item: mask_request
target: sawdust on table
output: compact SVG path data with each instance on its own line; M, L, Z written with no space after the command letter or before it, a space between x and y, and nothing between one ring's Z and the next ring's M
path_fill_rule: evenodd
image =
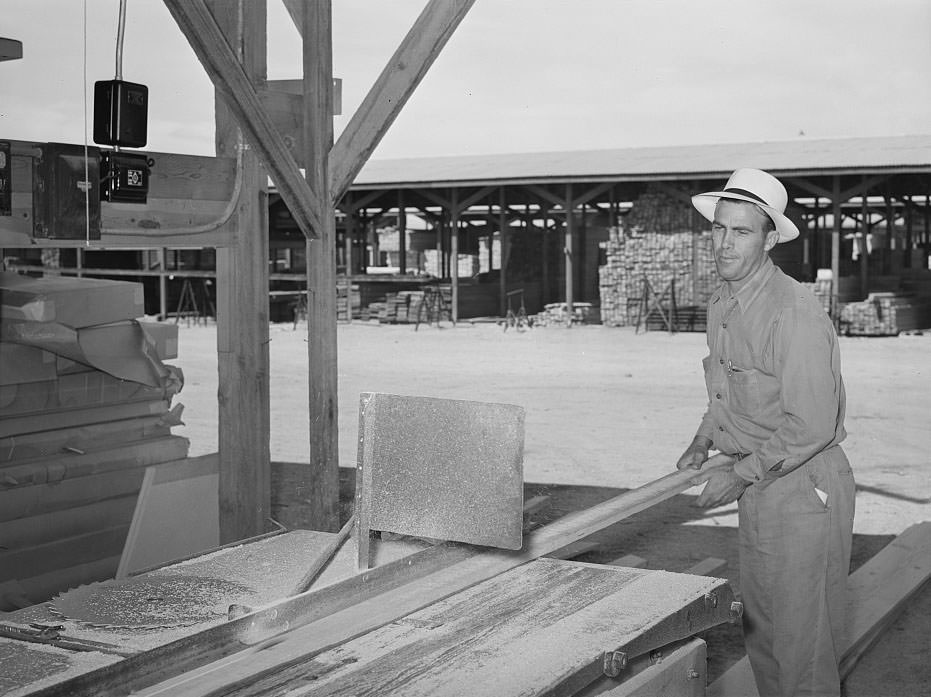
M53 599L49 609L54 613L96 627L157 629L196 624L219 617L226 617L230 602L249 602L255 595L251 588L222 579L196 576L162 576L148 575L92 584L73 589Z
M75 652L41 644L29 644L19 641L0 640L0 694L4 697L20 697L42 688L107 665L120 659L116 656L96 652Z

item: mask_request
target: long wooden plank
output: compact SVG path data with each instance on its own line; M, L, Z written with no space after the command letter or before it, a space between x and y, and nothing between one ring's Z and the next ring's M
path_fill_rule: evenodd
M286 144L263 107L250 78L231 48L205 0L163 0L197 56L218 92L225 101L271 176L295 221L308 238L314 237L321 224L317 212L319 208L317 197L300 175L299 169Z
M82 453L71 452L28 459L17 460L9 466L0 468L3 477L1 493L20 487L28 487L114 471L132 469L183 458L187 454L189 443L186 438L171 435L127 443L117 443L112 446ZM0 521L20 517L0 508Z
M706 593L724 593L725 582L657 571L639 571L545 559L523 565L397 621L324 652L255 672L241 681L206 694L269 695L286 688L291 695L320 694L386 695L396 690L410 696L470 695L563 694L602 675L604 650L630 650L630 658L658 645L713 626L728 617L727 609L705 606ZM267 656L278 652L280 645L266 649Z
M363 166L472 5L475 0L430 0L413 25L352 117L330 152L329 165L329 190L334 203L343 195ZM284 0L293 16L300 6L295 0Z
M850 575L847 587L847 645L844 650L840 666L842 679L848 675L857 661L895 619L911 599L931 577L931 522L924 522L910 527L872 558ZM744 657L709 686L707 692L708 697L727 697L740 694L749 697L759 697L748 658Z
M321 623L312 631L316 637L356 636L404 616L498 574L563 547L706 481L710 472L683 469L590 508L566 516L527 536L524 550L484 552L469 546L442 544L327 587L275 603L243 617L183 638L96 672L72 679L40 693L48 696L125 695L212 663L204 672L229 671L231 663L257 661L265 642L278 643L284 633L314 622ZM306 652L306 638L295 633L297 650ZM235 653L229 664L217 662Z

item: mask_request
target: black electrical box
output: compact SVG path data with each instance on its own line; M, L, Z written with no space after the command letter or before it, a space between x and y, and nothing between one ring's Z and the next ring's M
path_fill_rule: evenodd
M137 153L103 151L101 159L101 194L102 200L118 203L130 203L145 204L147 201L150 167L152 163L145 154Z
M110 145L122 147L145 147L147 140L147 121L148 89L145 85L117 80L95 82L93 137L94 142L101 145Z
M100 180L99 162L100 158L99 148L57 143L48 143L40 147L41 152L33 169L33 236L37 238L60 239L100 239L101 215L99 184Z

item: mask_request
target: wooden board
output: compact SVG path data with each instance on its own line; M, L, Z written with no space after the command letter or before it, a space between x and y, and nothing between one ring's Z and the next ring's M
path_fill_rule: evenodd
M842 678L849 674L857 660L906 607L909 599L931 578L931 522L924 522L908 528L872 558L850 575L847 587L847 643L840 664ZM748 697L759 697L748 658L744 657L708 687L708 697L727 697L738 694Z
M118 578L139 570L216 548L219 544L218 483L218 461L216 453L149 467L146 470L117 572Z
M711 608L705 602L706 593L726 590L726 582L687 575L542 559L517 568L343 644L329 622L322 623L311 635L309 627L233 666L199 675L193 683L173 682L170 695L206 695L221 690L224 695L271 695L286 689L293 695L464 695L569 694L603 675L603 652L622 650L632 658L723 621L727 614L723 607ZM315 655L309 650L323 642L338 646ZM303 646L303 657L291 654Z

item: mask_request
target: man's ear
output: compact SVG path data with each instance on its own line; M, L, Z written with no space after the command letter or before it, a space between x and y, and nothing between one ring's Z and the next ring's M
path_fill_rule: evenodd
M764 250L767 252L774 248L778 241L779 235L778 231L774 230L770 230L767 234L764 244Z

